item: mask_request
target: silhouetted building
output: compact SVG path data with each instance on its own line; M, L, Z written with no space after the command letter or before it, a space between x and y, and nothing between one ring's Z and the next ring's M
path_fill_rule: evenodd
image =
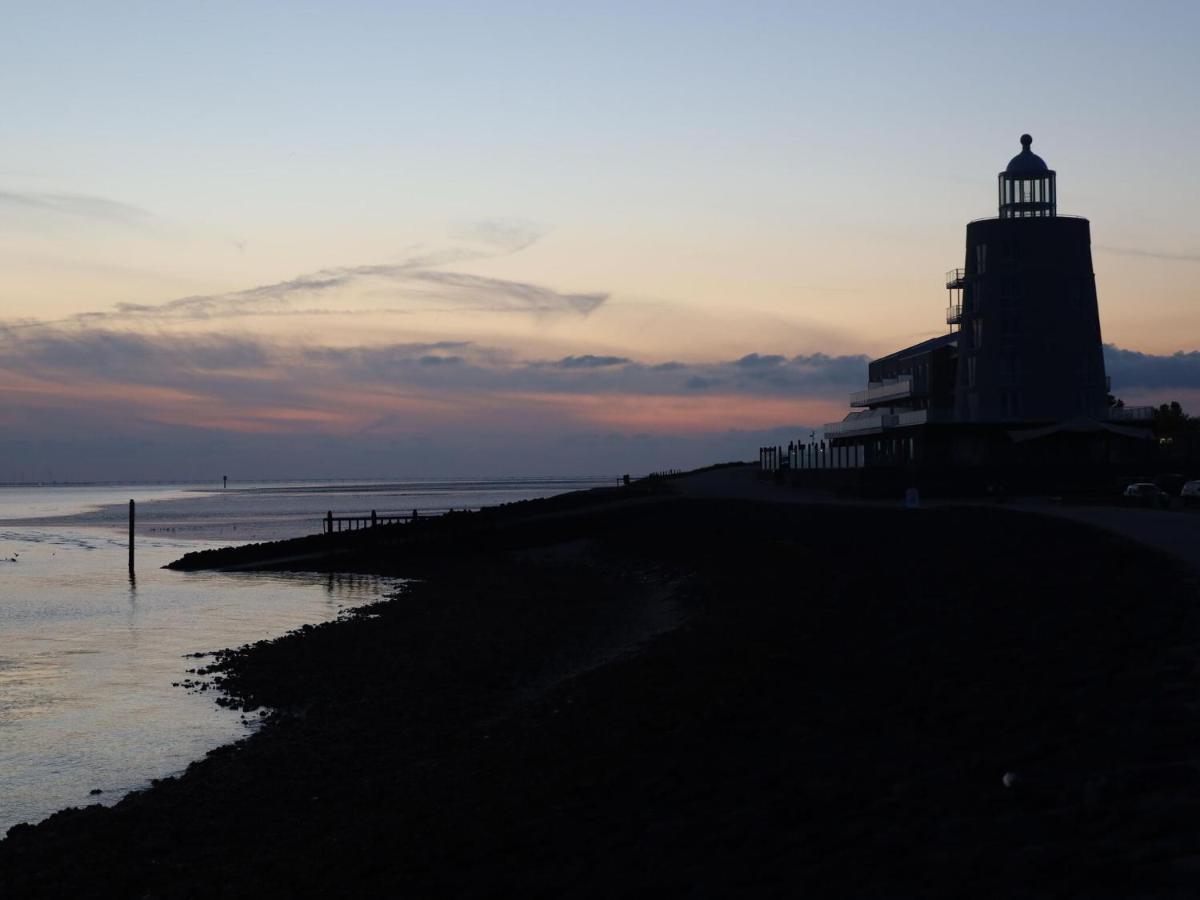
M826 440L815 447L803 444L788 461L794 468L842 467L833 461L850 460L850 467L912 463L978 466L1044 457L1082 454L1096 462L1111 457L1114 443L1147 437L1145 432L1111 420L1139 418L1137 409L1110 413L1090 244L1090 227L1086 218L1058 216L1056 174L1031 148L1031 136L1021 135L1022 150L998 176L998 216L967 224L964 266L947 272L949 333L881 357L869 363L867 388L851 396L852 411L843 421L824 425Z
M1022 150L999 176L999 218L974 221L967 225L965 268L954 273L962 294L959 353L962 362L956 378L955 413L958 421L1054 422L1083 417L1099 420L1107 415L1107 393L1094 274L1092 266L1089 222L1082 218L1057 216L1055 172L1030 150L1031 136L1021 136Z

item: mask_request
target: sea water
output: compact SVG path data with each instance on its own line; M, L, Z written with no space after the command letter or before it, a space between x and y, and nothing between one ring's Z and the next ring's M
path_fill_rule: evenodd
M254 540L278 539L317 532L325 512L346 515L483 506L609 483L608 478L320 484L251 485L225 490L193 486L100 486L0 487L0 835L17 822L37 821L63 807L99 802L110 803L155 778L177 773L208 750L247 734L241 714L217 705L212 692L191 692L179 685L211 658L192 656L280 635L303 624L330 620L342 610L376 600L395 587L396 581L371 576L274 573L182 573L161 568L188 551ZM130 498L137 500L136 565L131 575L127 562L126 525Z

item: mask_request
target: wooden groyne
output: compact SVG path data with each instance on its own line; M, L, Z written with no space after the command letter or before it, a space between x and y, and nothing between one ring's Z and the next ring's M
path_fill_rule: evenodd
M369 515L347 516L334 516L332 511L328 511L326 516L322 520L322 534L329 534L345 531L352 531L388 525L413 523L425 518L437 518L447 514L458 512L476 512L479 508L461 508L431 508L403 513L379 513L372 509Z

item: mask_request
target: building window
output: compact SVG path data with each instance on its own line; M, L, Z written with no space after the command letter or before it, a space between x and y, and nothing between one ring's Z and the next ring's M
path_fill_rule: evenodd
M982 282L977 280L969 290L964 293L963 304L963 312L970 312L975 311L981 308L984 301L985 292L984 287Z
M986 271L987 255L987 244L979 244L975 246L976 256L976 274L984 274Z
M967 369L968 387L973 389L976 385L976 358L973 356L969 356L967 360Z
M982 343L983 320L977 317L972 320L972 330L973 346L977 349L981 347Z

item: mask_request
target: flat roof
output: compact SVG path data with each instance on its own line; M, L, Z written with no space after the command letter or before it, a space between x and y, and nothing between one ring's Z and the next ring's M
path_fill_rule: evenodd
M941 347L956 344L959 336L958 331L933 338L875 359L870 362L875 363L931 351Z

